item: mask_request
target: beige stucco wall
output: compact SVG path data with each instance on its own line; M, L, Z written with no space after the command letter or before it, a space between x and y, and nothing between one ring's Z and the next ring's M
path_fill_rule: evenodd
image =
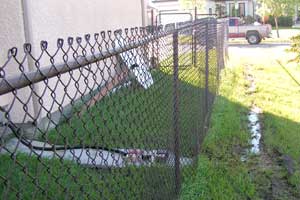
M32 38L33 41L47 40L48 41L55 44L56 39L59 37L65 38L69 36L81 36L86 33L92 33L99 32L103 30L137 26L142 26L141 9L141 0L129 0L131 1L117 0L110 1L104 0L87 0L89 1L75 0L27 0L28 8L28 17L30 22Z
M6 74L4 75L9 76L15 73L18 69L19 65L12 59L9 63L4 66L4 64L7 60L8 50L13 47L17 47L18 51L17 58L21 60L23 53L23 45L25 42L24 24L23 17L22 1L18 0L0 0L0 62L0 66L4 68ZM27 121L28 117L26 117L24 112L22 112L23 108L22 104L18 103L17 104L18 100L15 100L14 108L10 111L12 120L18 120ZM12 94L8 94L0 97L0 106L7 106L12 102L13 98ZM29 89L23 89L18 91L17 96L21 99L25 101L29 99ZM33 111L32 101L30 99L28 102L28 111L31 112ZM0 120L3 120L3 113L0 113ZM29 70L25 66L25 71ZM9 109L9 107L6 108Z
M0 11L0 38L1 52L0 59L1 65L5 60L6 50L12 46L16 46L21 47L26 40L32 44L32 53L37 57L40 53L40 41L44 40L48 41L48 51L54 53L57 48L56 42L58 37L66 40L69 36L75 37L78 36L82 37L87 33L94 34L105 30L129 27L142 26L142 9L141 0L129 0L131 1L117 0L110 1L104 0L91 0L87 1L77 0L29 0L23 1L23 8L22 10L21 0L0 0L1 4ZM46 88L44 83L37 84L35 89L38 94L46 93L43 97L43 105L52 112L58 109L58 104L65 105L70 104L70 99L64 98L65 90L69 91L69 93L75 93L76 90L74 80L67 89L65 89L63 85L59 85L56 90L56 98L50 97L50 90ZM48 113L35 102L36 113L30 108L32 116L41 110L39 118L44 117ZM14 121L21 122L25 120L19 113L21 109L14 109L12 112ZM84 78L79 79L79 70L73 73L73 78L78 81L81 90L84 92ZM54 88L57 82L57 78L53 78L48 81L49 88ZM1 96L0 104L8 103L11 98ZM71 79L69 74L66 74L61 77L62 82L67 82ZM30 62L25 65L26 69L34 70L35 66ZM50 64L49 59L42 59L41 66ZM62 62L61 52L56 60L56 64ZM90 74L89 81L89 86L94 83ZM12 68L9 72L13 73L18 70ZM101 77L97 77L96 81L100 82ZM104 76L107 78L109 75L106 71ZM26 99L25 94L19 94ZM104 67L102 62L100 67ZM23 11L25 16L23 19ZM25 28L22 24L25 23ZM55 104L54 99L57 101Z

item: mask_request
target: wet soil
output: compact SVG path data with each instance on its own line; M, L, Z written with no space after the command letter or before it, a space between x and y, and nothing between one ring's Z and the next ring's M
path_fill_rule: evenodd
M242 156L242 160L248 163L250 170L250 174L253 180L257 186L257 190L259 198L266 200L300 200L300 193L295 193L295 188L289 184L288 180L289 176L293 174L293 161L289 156L282 155L278 152L268 150L264 143L263 126L263 110L255 105L255 102L253 101L249 111L248 116L249 130L251 134L250 147L246 151L244 151L248 153ZM247 95L254 95L256 91L255 81L255 77L251 73L251 69L248 65L246 68L246 76L245 78L249 81L250 85L248 89Z

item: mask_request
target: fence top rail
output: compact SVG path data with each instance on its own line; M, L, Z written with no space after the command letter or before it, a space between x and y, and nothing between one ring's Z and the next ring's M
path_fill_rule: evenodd
M28 86L56 76L62 74L75 70L100 61L106 59L110 57L115 56L132 49L140 47L161 38L172 34L176 32L190 28L194 26L201 25L208 23L217 23L209 19L211 18L207 18L200 20L167 24L163 26L162 25L155 27L149 27L132 28L137 31L140 30L143 34L137 41L129 42L121 46L108 49L99 53L86 56L80 56L74 60L66 62L59 64L53 64L49 66L43 67L37 67L35 71L23 72L10 76L6 77L5 68L6 64L12 59L17 56L17 48L11 48L8 52L8 58L4 66L0 67L0 95L4 95L17 89L20 89ZM25 57L30 54L31 48L31 44L24 44ZM42 40L41 45L41 49L47 49L47 42ZM63 39L58 39L57 43L62 49L63 43ZM115 35L123 31L122 30L113 31ZM112 42L118 42L117 36ZM124 32L129 31L126 28ZM72 40L72 37L67 40ZM88 41L88 38L84 38Z

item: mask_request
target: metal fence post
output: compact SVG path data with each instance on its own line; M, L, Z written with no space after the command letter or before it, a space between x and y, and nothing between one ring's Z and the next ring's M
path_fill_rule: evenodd
M193 25L192 34L192 60L193 66L196 66L197 61L196 48L196 33L195 24ZM194 12L194 23L196 23L197 17L197 7L195 7Z
M206 40L205 45L205 115L206 115L208 111L209 97L209 45L208 47L209 43L208 41L209 37L209 33L208 28L209 30L208 22L206 22L205 39Z
M216 78L217 82L216 85L217 83L217 88L218 88L220 79L219 80L220 72L221 60L220 56L222 51L221 46L221 42L222 28L220 28L221 25L217 23L216 26L216 46L217 52L216 50L217 58L217 67L216 71L217 69ZM218 89L217 89L216 90L218 93Z
M175 166L175 192L178 196L180 192L181 179L180 170L180 148L179 117L179 95L178 86L179 82L178 73L179 64L178 55L178 31L177 31L173 33L173 90L174 88L173 95L173 119L174 139L174 146Z

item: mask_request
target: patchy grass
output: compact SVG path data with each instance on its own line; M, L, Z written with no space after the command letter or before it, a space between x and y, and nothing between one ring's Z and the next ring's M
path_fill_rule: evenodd
M288 63L288 61L295 57L295 54L286 52L287 47L276 47L276 49L254 49L245 51L242 49L236 51L240 51L240 57L232 60L235 65L249 65L250 68L255 79L257 90L253 95L253 103L263 109L263 140L266 151L279 162L277 165L282 166L281 155L288 155L294 160L296 172L291 176L287 175L286 168L283 175L288 179L291 179L290 183L292 183L291 188L295 188L294 191L300 191L300 179L294 177L299 177L300 161L300 92L300 66L295 63ZM277 172L273 170L273 175Z
M181 199L256 199L255 185L253 184L249 175L247 165L241 161L242 150L248 146L249 134L247 130L247 120L246 115L248 110L244 105L250 105L250 100L245 96L247 84L244 80L243 67L233 69L226 69L223 75L221 83L220 94L217 98L214 107L211 118L211 123L209 131L204 141L199 161L198 174L187 183L183 185Z
M183 185L181 199L300 199L300 182L299 173L300 159L300 84L300 66L285 63L295 55L285 53L284 47L275 47L268 49L233 47L230 51L231 59L228 67L224 72L221 83L220 94L216 100L212 114L210 129L204 141L199 159L199 166L196 175ZM241 157L243 150L247 149L250 136L247 126L247 118L248 108L253 104L263 109L262 119L263 125L263 152L259 156L251 155L246 162L241 162ZM246 93L249 83L244 79L245 75L244 68L247 67L255 79L257 91L250 96ZM283 160L282 155L289 155L294 161L294 174L289 174ZM281 61L284 67L277 63L277 59Z
M284 155L290 156L294 161L295 174L290 175L288 174L286 168L283 172L283 176L288 179L290 186L297 197L300 198L300 180L299 176L300 172L300 99L300 67L295 64L288 64L284 63L283 65L278 64L274 65L255 66L253 69L253 73L257 80L257 91L255 95L255 104L264 109L264 116L263 120L264 124L264 142L266 149L271 155L275 152L275 155L283 156Z

